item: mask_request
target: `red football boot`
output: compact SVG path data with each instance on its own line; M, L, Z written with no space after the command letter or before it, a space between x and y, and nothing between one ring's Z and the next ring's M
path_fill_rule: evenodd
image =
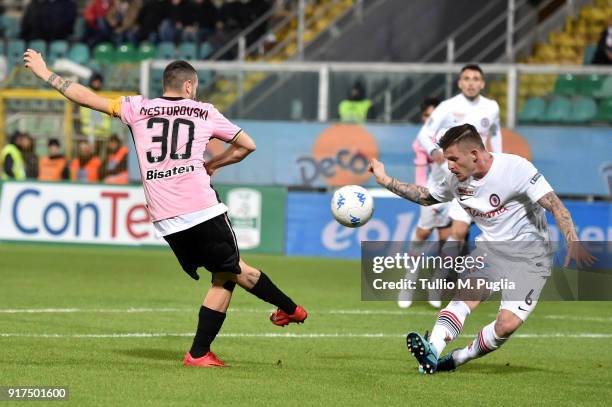
M203 356L199 358L193 358L188 351L186 355L184 361L184 366L209 367L223 367L226 365L222 361L218 359L216 355L210 351Z
M294 313L290 315L279 309L275 312L270 315L270 319L272 323L278 326L285 326L291 323L303 323L306 318L307 318L308 314L305 309L300 306L297 306Z

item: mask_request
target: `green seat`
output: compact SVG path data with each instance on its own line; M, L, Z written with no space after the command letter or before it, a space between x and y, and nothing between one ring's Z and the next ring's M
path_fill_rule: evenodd
M556 123L563 122L567 121L570 116L571 108L571 103L569 99L565 97L557 96L552 99L552 100L548 105L546 109L542 118L542 122L552 123Z
M186 60L196 60L198 56L197 53L197 47L195 43L189 42L184 42L179 46L178 53L179 59Z
M58 59L62 58L66 58L68 51L68 45L67 41L57 40L50 43L49 49L48 60L51 65Z
M138 52L139 60L154 59L157 57L157 50L153 44L146 42L142 42L138 50Z
M595 92L594 92L593 96L597 97L598 98L612 98L612 75L606 77L605 78L599 90Z
M115 51L113 45L110 43L99 43L94 49L94 59L101 63L113 63L115 60Z
M209 42L204 42L200 45L199 54L199 58L203 60L208 59L213 53L213 48Z
M544 99L534 97L527 100L522 110L518 116L518 121L526 123L531 122L535 122L539 121L543 118L546 107L546 103Z
M133 63L138 61L138 54L136 50L132 44L127 43L122 45L118 46L115 52L115 57L114 62L121 63Z
M7 46L7 57L8 67L9 71L14 66L22 64L23 56L24 51L26 50L26 46L24 40L9 40Z
M596 118L597 121L600 121L612 123L612 98L608 99L606 99L601 102L599 106L598 112Z
M45 41L43 40L37 39L39 40L32 40L28 43L27 47L36 51L42 54L46 57L47 51L47 45Z
M83 65L87 64L90 59L90 54L89 49L86 44L82 43L74 43L70 49L67 56L70 60L78 64Z
M575 76L570 74L558 75L555 85L554 92L556 95L567 96L572 96L578 94L578 84L579 82Z
M160 59L170 60L174 60L176 56L176 50L175 45L171 42L166 41L158 43L157 56Z
M18 39L20 32L20 17L13 16L7 15L2 15L0 18L0 25L2 28L3 33L5 38L10 40L11 39Z
M600 75L592 74L593 75L588 75L580 80L579 87L579 94L586 96L591 97L600 90L604 82L605 77Z
M591 64L591 62L596 51L596 45L590 45L586 47L585 46L583 57L583 65L587 65Z
M581 97L574 100L572 107L571 113L567 121L573 123L581 124L588 123L592 121L596 118L598 110L596 102L591 98L585 97Z

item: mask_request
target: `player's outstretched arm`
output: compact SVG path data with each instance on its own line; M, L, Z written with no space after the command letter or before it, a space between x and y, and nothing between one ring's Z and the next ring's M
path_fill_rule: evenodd
M219 168L236 163L241 161L256 149L256 145L253 139L244 131L241 131L232 142L230 146L221 153L215 156L209 161L205 165L208 174L213 175L215 171Z
M568 252L563 265L567 267L573 258L579 266L586 265L588 266L593 264L596 258L587 252L580 242L577 235L573 221L569 212L557 195L553 192L549 192L538 200L538 203L547 210L551 212L557 225L566 241L568 246Z
M96 94L86 87L63 78L49 70L41 54L29 48L24 54L24 61L25 67L31 70L34 75L50 84L54 88L64 95L68 99L82 106L94 109L110 115L110 100Z
M424 206L440 203L440 202L433 198L429 192L428 188L414 184L403 183L396 179L387 175L385 172L383 163L373 158L370 162L369 171L373 173L378 184L399 196Z

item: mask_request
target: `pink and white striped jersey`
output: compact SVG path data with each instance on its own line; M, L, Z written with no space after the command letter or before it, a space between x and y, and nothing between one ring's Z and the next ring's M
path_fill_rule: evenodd
M127 96L120 99L120 108L116 110L122 121L129 126L135 144L145 195L152 221L158 221L203 210L219 203L215 192L210 185L210 178L204 167L204 153L211 138L217 138L227 142L233 141L242 130L229 121L211 104L188 99L163 97L148 100L142 96Z

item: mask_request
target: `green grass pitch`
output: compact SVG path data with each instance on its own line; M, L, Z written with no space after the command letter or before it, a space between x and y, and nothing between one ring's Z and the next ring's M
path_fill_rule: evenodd
M266 271L277 284L311 313L305 324L279 328L267 321L271 307L237 287L225 324L212 349L231 367L222 369L183 368L182 359L191 342L198 310L209 281L204 269L198 283L184 275L170 250L0 243L0 386L69 386L70 400L51 405L100 406L260 405L273 406L334 405L472 405L607 404L612 397L612 303L541 302L527 322L503 348L454 372L421 377L406 349L404 336L407 331L431 329L437 312L421 303L403 312L390 302L360 302L360 265L355 261L246 255L244 260ZM479 328L493 319L497 304L485 304L468 318L463 336L447 349L466 345Z

